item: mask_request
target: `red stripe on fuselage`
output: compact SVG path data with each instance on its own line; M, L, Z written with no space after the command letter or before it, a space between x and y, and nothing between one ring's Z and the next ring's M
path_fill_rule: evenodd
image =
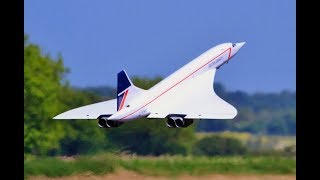
M192 75L205 66L210 63L221 55L228 51L229 50L228 60L229 58L230 60L231 51L231 47L221 53L217 56L212 59L208 62L200 67L184 78L169 88L153 99L146 104L142 106L142 107L126 116L120 119L121 120L122 120L132 115L148 105L164 94L180 83Z
M231 47L228 49L230 49L228 57L228 61L231 57Z
M120 111L122 108L126 99L128 92L128 88L125 92L124 96L122 100L118 111Z

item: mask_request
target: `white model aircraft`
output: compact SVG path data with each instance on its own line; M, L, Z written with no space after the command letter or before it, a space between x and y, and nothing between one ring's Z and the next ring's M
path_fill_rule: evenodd
M180 128L189 126L195 119L232 119L237 115L237 111L234 107L217 96L213 87L214 77L217 69L230 60L246 42L239 43L224 43L216 46L208 50L154 86L148 90L141 89L133 84L124 70L118 73L117 88L117 98L110 100L81 107L67 111L54 117L54 119L98 119L98 123L99 127L104 128L117 127L128 121L143 117L152 118L167 118L166 123L168 127Z

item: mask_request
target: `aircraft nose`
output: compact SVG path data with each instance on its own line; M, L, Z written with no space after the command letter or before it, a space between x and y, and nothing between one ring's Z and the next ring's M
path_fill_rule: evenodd
M239 42L241 43L236 43L236 44L240 50L240 48L247 42Z
M233 43L233 44L232 47L233 45L231 56L234 56L241 48L246 42L241 42L239 43Z

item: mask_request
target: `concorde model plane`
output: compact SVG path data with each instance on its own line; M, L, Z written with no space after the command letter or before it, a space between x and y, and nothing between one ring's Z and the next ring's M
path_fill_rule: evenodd
M118 73L117 78L117 97L114 99L80 107L65 112L54 117L54 119L97 119L100 128L106 128L117 127L126 122L145 117L151 119L166 119L167 126L171 128L183 128L192 124L194 120L205 119L233 119L237 114L237 109L222 99L215 93L213 84L216 71L233 57L246 42L240 43L224 43L216 46L208 50L170 75L151 88L147 90L142 89L134 85L128 76L125 69Z

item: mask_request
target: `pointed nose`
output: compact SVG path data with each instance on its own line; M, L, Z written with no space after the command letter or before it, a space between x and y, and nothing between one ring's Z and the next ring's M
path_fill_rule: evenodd
M236 44L240 50L240 48L247 42L239 42L241 43L236 43Z
M233 57L241 48L246 42L241 42L239 43L235 43L231 46L233 46L231 53L231 57Z

